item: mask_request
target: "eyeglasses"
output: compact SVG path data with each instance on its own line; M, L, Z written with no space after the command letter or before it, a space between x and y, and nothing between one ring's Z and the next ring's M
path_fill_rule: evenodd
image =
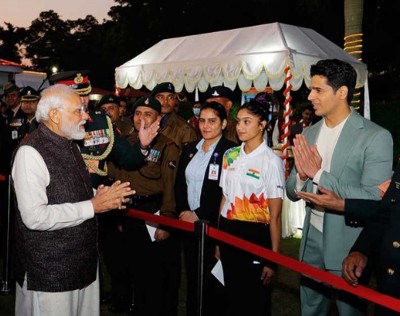
M88 110L88 109L87 105L83 104L82 104L80 108L77 110L79 114L79 115L83 115L82 114L87 112Z
M73 113L74 115L81 116L85 113L87 112L87 106L83 104L78 108L69 113Z

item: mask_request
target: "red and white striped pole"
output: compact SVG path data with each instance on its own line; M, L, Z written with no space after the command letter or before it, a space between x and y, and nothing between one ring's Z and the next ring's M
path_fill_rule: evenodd
M288 156L289 139L288 138L290 134L290 116L292 112L291 106L290 101L291 103L292 98L291 94L292 86L290 82L292 76L290 72L290 66L285 67L285 78L284 82L286 86L285 90L284 90L283 94L285 98L284 104L284 114L283 112L284 123L282 127L283 134L280 141L283 143L282 149L282 157L281 157L285 164L285 177L288 178L289 174L289 161L287 160Z

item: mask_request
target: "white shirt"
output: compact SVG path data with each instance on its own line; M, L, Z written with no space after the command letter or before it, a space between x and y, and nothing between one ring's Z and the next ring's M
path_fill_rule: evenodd
M285 181L284 176L284 168L283 161L268 147L266 142L264 142L248 155L244 151L244 143L237 147L232 148L226 151L223 158L223 168L221 173L220 186L222 187L225 201L221 211L221 216L231 219L254 222L270 223L270 216L268 206L268 199L277 198L283 198Z
M313 191L317 193L317 189L320 178L323 171L330 172L331 163L334 150L345 123L348 117L333 128L329 128L326 123L324 118L321 129L316 142L317 149L319 153L322 158L321 168L315 175L313 180L314 184ZM323 231L323 221L325 212L322 210L312 209L310 220L311 225L312 225L321 232Z
M22 220L28 229L39 230L55 230L74 226L78 225L87 220L94 217L94 211L93 206L90 200L73 203L68 203L53 205L49 205L46 193L46 188L50 182L50 176L44 160L37 150L30 146L22 146L17 151L12 169L12 176L18 204L18 208L21 214Z

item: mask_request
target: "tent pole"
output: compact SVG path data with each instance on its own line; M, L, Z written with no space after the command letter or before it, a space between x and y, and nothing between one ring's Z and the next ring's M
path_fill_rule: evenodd
M289 170L290 168L288 159L288 154L289 140L288 138L290 134L290 116L292 112L291 106L290 101L291 103L292 98L291 94L292 86L290 82L292 75L290 71L290 66L285 67L285 78L284 83L287 85L283 93L285 98L284 105L284 112L283 116L284 120L284 124L282 126L283 134L280 138L283 140L282 153L282 159L285 165L285 178L287 179L289 175Z

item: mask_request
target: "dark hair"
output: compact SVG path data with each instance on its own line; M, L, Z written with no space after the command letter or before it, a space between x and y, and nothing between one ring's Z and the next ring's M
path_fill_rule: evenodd
M348 88L347 102L350 104L353 98L354 91L356 84L356 79L357 75L355 70L349 63L336 59L329 59L325 60L319 60L316 64L312 65L310 71L311 77L318 75L323 76L327 78L327 84L333 88L335 93L340 87L345 86Z
M304 111L308 110L314 113L314 109L312 104L308 104L303 107L301 112L303 113Z
M270 112L273 112L275 108L279 110L279 102L273 93L264 92L260 92L256 94L257 95L253 98L257 101L262 104L269 109Z
M200 114L205 109L211 109L215 111L217 115L220 119L222 123L222 121L227 119L227 114L225 108L220 103L214 101L210 102L206 102L201 106L200 110Z
M269 107L267 104L263 103L260 102L255 99L251 99L251 100L246 102L240 107L239 111L243 109L246 109L252 114L259 117L260 121L266 121L268 124L268 120L270 113Z

